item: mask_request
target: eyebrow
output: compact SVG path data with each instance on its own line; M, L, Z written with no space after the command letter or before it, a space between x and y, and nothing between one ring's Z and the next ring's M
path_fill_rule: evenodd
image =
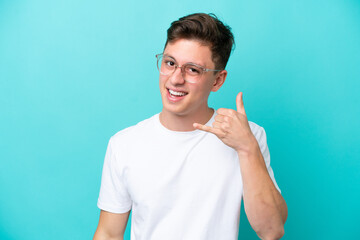
M192 62L188 62L184 64L192 64L205 68L207 67L202 64ZM174 59L176 63L177 62L175 58L176 57L170 56L172 55L166 54L164 52L163 56L169 57L173 59L173 61Z

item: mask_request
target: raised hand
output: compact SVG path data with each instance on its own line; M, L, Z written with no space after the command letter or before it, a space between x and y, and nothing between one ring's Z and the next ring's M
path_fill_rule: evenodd
M217 137L227 145L235 149L239 153L249 153L254 145L257 144L256 140L254 136L251 131L246 114L244 107L243 98L243 93L241 92L236 96L236 101L237 111L231 109L221 108L217 110L218 115L215 116L215 120L212 125L212 127L196 123L193 124L193 128L215 134Z

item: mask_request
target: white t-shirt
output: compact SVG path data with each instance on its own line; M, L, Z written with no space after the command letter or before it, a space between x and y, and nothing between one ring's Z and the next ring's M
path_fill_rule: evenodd
M172 131L164 127L159 120L159 113L150 118L115 134L109 141L104 163L100 193L97 206L101 209L113 213L123 213L132 209L131 232L131 240L213 240L238 240L239 221L243 187L238 156L235 150L227 146L213 134L198 130L187 132ZM270 166L270 157L264 129L253 122L249 122L251 129L259 144L270 176L276 188L280 191L275 181L273 172ZM216 111L206 125L211 126L215 116Z

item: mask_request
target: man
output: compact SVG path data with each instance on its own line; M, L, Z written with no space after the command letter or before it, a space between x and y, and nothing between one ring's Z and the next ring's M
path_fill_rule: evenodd
M163 53L156 55L159 72L159 84L163 107L161 113L117 133L110 139L105 158L98 206L101 210L99 224L93 239L123 239L130 210L132 209L131 240L170 240L183 239L187 240L238 239L239 220L241 201L243 197L246 214L251 225L261 239L280 239L283 235L287 212L286 204L275 181L271 167L265 132L263 128L247 120L241 93L236 97L237 111L223 108L214 111L207 103L210 92L218 91L227 77L226 66L234 41L230 28L226 26L213 15L201 14L193 14L179 19L171 24Z

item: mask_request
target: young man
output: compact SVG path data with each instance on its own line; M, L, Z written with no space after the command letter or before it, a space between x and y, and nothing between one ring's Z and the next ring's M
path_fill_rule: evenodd
M126 226L130 210L132 210L131 240L174 240L178 239L193 240L234 240L238 239L239 220L241 201L243 197L246 214L251 225L261 239L280 239L283 235L287 212L286 204L275 181L271 167L265 132L263 128L247 120L241 93L236 97L237 111L222 108L214 111L207 103L210 92L216 92L223 84L227 75L226 66L234 41L230 28L226 26L213 15L201 14L193 14L179 19L171 24L163 53L156 55L160 77L159 84L163 107L161 113L117 133L110 139L105 158L98 206L101 210L99 224L93 239L122 239Z

